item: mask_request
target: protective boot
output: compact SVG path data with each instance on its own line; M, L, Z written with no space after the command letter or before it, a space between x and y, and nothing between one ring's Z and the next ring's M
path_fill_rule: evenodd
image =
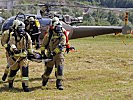
M64 89L62 85L62 80L61 79L57 79L56 81L56 85L57 89L62 90Z
M55 67L55 76L57 79L57 67Z
M46 66L44 74L42 76L42 87L46 87L49 77L49 76L51 73L53 68L47 67Z
M16 74L19 69L15 70L10 70L9 77L8 75L9 88L13 88L13 84L14 80Z
M42 82L42 86L46 86L46 85L48 81L48 79L43 79Z
M25 85L25 83L22 83L22 85L24 92L29 92L29 90L28 86Z
M7 74L5 72L3 76L2 75L2 80L5 81L7 77Z
M2 80L5 81L8 75L9 71L9 66L10 68L9 64L7 64L6 68L2 77Z
M28 83L29 78L28 77L28 66L22 66L22 87L24 91L25 92L29 92Z
M9 83L9 89L12 89L13 87L13 81L15 80L10 80Z
M36 50L40 48L40 44L36 44Z
M48 88L47 87L48 77L47 79L43 79L42 82L42 90L47 90Z

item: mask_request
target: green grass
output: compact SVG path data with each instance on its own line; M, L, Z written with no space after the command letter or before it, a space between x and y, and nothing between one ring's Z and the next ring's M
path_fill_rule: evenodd
M132 100L133 98L133 46L132 42L133 40L132 36L126 36L128 37L120 36L122 37L117 37L110 35L106 35L108 36L100 36L93 38L84 38L80 39L70 40L71 45L75 46L76 50L76 52L70 52L69 54L65 54L64 80L63 82L65 90L61 91L57 90L55 86L55 82L54 71L52 72L48 85L48 90L42 90L41 87L41 76L43 72L43 64L41 63L30 62L30 76L30 80L29 85L31 92L29 93L25 93L22 91L20 73L19 71L18 74L14 83L14 85L15 89L11 90L8 90L8 85L5 81L5 83L0 83L0 100L44 100L48 99L53 100L57 99L58 100L93 100L128 100ZM1 61L0 64L1 68L0 72L0 76L3 74L6 63L5 55L2 47L0 45L0 57ZM126 45L121 41L125 40L123 41L127 44Z

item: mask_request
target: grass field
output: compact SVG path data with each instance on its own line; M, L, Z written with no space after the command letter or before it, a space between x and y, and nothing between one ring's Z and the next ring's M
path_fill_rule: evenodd
M55 86L55 82L54 71L52 72L48 85L48 90L42 90L41 87L41 76L43 72L44 66L42 63L30 62L30 72L29 70L30 76L30 80L29 85L31 92L25 94L22 90L21 83L20 72L17 74L14 85L15 88L12 90L8 90L8 86L7 82L3 83L1 81L0 86L0 100L48 100L46 99L52 100L56 100L54 99L61 100L133 100L133 43L133 39L129 36L125 38L126 37L117 37L110 35L106 35L108 36L100 36L93 38L86 38L71 40L70 43L76 48L76 52L70 52L69 54L65 54L65 55L64 80L63 82L65 90L61 91L57 90ZM1 77L4 71L4 69L6 65L6 60L3 47L0 46L0 60L1 58L0 65L0 77ZM123 38L125 41L126 45L122 42Z

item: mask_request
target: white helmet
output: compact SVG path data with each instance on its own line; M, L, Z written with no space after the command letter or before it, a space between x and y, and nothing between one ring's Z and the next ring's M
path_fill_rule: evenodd
M53 24L53 28L56 28L54 27L60 24L62 27L62 23L60 22L54 22Z
M35 21L35 20L32 16L31 18L30 16L29 21Z
M55 17L51 20L54 22L59 22L59 18L57 17Z
M13 23L12 27L14 27L15 29L19 28L17 27L21 25L24 29L25 28L25 24L21 21L17 19L13 21Z
M55 32L60 34L61 33L63 32L62 27L62 23L58 22L55 22L54 26L54 30Z

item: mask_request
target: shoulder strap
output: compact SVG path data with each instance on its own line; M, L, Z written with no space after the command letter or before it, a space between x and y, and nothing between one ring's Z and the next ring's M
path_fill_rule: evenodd
M25 34L26 42L26 50L28 47L28 36L29 35Z
M6 43L8 43L10 39L10 34L12 31L13 30L9 29L8 39L7 39Z
M48 33L49 33L48 43L46 44L45 48L48 48L49 43L51 39L53 33L54 32L50 29Z

